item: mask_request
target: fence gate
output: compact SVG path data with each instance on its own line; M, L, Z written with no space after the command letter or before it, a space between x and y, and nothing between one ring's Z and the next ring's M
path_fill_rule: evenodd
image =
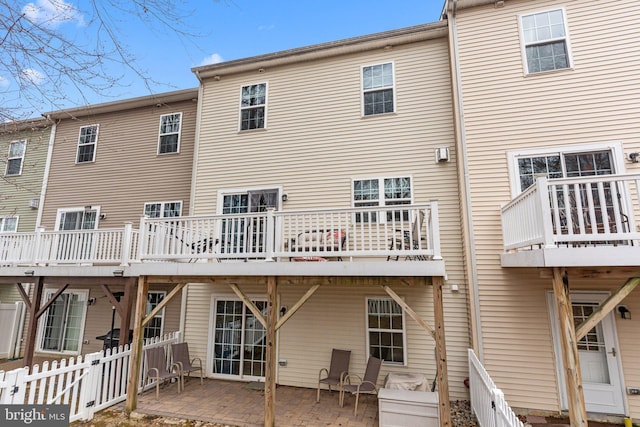
M22 404L22 398L21 388L25 387L25 376L27 375L28 369L24 368L20 368L9 372L0 371L0 404Z

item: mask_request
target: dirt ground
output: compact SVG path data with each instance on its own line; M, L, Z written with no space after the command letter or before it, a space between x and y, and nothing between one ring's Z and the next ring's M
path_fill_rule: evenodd
M123 410L114 408L110 408L97 412L92 420L88 421L76 421L70 425L76 427L84 426L89 427L126 427L149 426L197 427L237 427L232 425L221 424L206 422L163 417L133 413L129 419Z

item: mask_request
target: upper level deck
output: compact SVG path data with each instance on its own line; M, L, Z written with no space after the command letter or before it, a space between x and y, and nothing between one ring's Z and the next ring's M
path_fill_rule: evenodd
M637 227L640 210L639 198L640 174L610 175L557 179L538 178L537 182L501 209L504 251L502 258L502 267L580 267L603 266L640 266L640 233Z
M31 233L10 233L0 235L0 276L106 276L216 276L261 275L299 276L445 276L445 268L441 254L437 201L429 204L316 210L251 212L241 214L149 219L143 217L137 229L129 222L122 228L51 231L41 230Z

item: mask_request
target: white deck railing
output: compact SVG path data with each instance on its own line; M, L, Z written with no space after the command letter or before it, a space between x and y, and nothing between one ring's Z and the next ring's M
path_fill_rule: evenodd
M0 265L19 266L48 265L127 265L131 262L212 259L247 259L270 260L300 257L370 258L419 259L441 259L437 201L422 205L399 205L395 206L293 211L276 211L200 217L179 217L154 219L142 218L139 230L134 230L129 222L121 229L109 229L66 231L49 231L39 230L33 233L14 233L0 234Z
M589 244L632 244L637 245L640 235L636 228L636 219L640 209L638 203L640 192L640 175L601 175L601 176L555 179L537 178L536 183L501 209L504 248L506 251L539 247L555 247L559 245L579 246Z
M93 419L94 412L126 400L130 354L129 345L103 351L58 361L48 362L28 368L21 368L6 372L0 370L0 404L63 404L70 406L70 421ZM161 337L146 339L143 345L143 349L162 346L169 356L171 344L181 342L181 332L174 332ZM145 358L143 362L138 388L139 392L151 388L155 383L148 380L146 374Z
M518 418L504 398L503 392L496 387L489 375L475 355L472 349L468 349L469 373L469 381L471 408L478 421L479 427L524 427L524 424Z
M441 259L438 226L437 202L427 205L413 206L376 207L304 211L273 211L205 217L179 217L168 219L142 219L138 260L187 259L260 259L271 260L284 257L399 257L423 259Z

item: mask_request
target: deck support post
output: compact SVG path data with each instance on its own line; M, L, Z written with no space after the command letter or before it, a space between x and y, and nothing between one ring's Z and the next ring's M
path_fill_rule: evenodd
M586 408L582 384L575 328L569 288L568 277L564 268L555 267L553 270L553 288L555 297L554 299L558 315L559 327L559 336L562 355L570 421L571 427L588 427L586 412Z
M127 395L125 409L128 416L137 408L138 382L140 377L141 364L143 355L142 353L144 336L144 329L142 322L146 312L146 307L148 295L149 284L147 276L140 276L138 279L138 285L136 301L136 307L133 337L131 348L129 372L127 387Z
M132 310L133 297L134 283L135 278L129 278L125 283L124 290L124 294L122 304L123 312L121 315L121 322L119 340L119 345L129 344L130 342L129 327L131 318Z
M266 345L265 388L265 412L264 427L275 427L275 404L276 382L275 374L276 370L276 328L278 308L277 305L277 281L275 276L267 276L267 294Z
M28 296L24 292L20 292L24 299L26 295L25 303L29 311L29 321L27 335L25 344L24 367L29 367L33 364L33 360L38 321L37 313L41 304L44 285L44 277L40 276L35 284L34 294L32 302L29 302ZM18 288L23 289L20 284Z
M446 348L444 324L444 316L442 288L444 280L442 276L434 276L432 279L433 292L434 314L434 329L436 346L437 384L439 398L440 424L441 427L452 427L451 420L448 379L448 374Z

